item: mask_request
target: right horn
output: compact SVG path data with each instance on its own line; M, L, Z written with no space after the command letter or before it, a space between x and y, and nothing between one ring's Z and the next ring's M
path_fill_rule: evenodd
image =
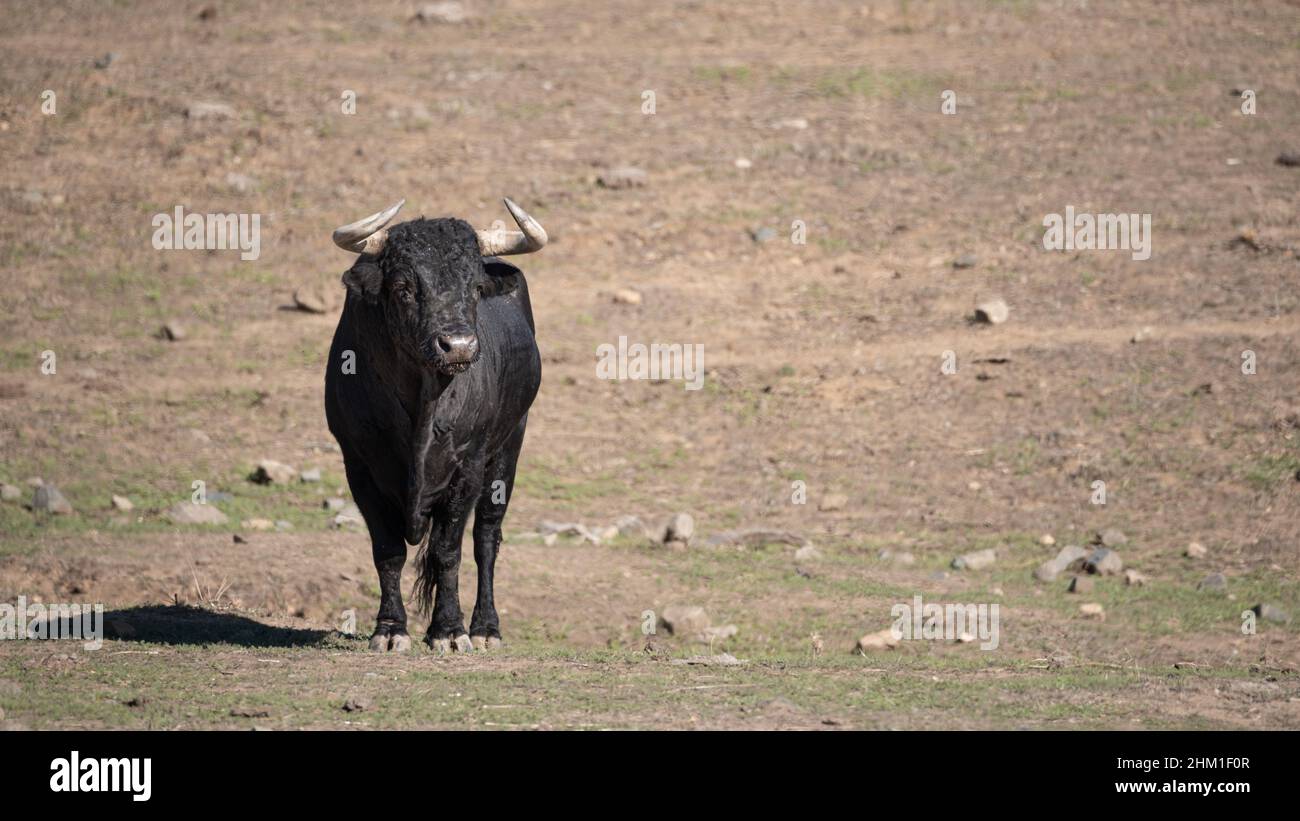
M548 241L547 233L542 226L509 198L504 198L504 204L521 230L517 231L509 231L502 229L477 230L477 234L481 255L486 256L500 256L530 253L540 250Z
M339 227L332 234L333 240L338 246L346 250L361 254L377 254L382 250L387 237L387 231L384 227L398 212L406 202L404 198L388 208L350 224Z

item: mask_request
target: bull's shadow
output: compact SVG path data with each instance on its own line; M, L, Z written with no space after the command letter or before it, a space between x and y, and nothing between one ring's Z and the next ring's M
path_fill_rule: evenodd
M107 611L103 615L104 637L109 639L175 645L225 644L251 648L287 648L320 646L331 637L333 631L291 628L268 625L239 614L184 605L150 605Z

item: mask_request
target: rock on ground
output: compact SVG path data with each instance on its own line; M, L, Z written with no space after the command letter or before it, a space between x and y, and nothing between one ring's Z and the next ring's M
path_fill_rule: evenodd
M1118 575L1123 569L1123 563L1120 557L1116 552L1105 547L1101 547L1094 550L1084 562L1084 569L1089 573L1097 575Z
M891 627L886 629L865 635L858 640L855 651L864 653L872 651L889 650L897 647L900 640L895 634Z
M1003 324L1009 317L1009 308L1003 299L990 299L977 304L975 308L975 320L992 325Z
M955 558L952 562L952 568L960 570L980 570L993 565L996 561L996 554L993 548L989 548L964 554Z
M49 484L45 484L34 489L33 494L32 509L40 511L45 511L52 514L67 515L73 513L73 508L71 504L56 486Z
M1056 557L1040 565L1035 572L1035 578L1043 582L1052 582L1062 573L1068 570L1077 563L1082 567L1082 560L1089 554L1083 548L1075 545L1068 545L1060 549Z
M688 513L680 512L673 515L666 524L663 539L664 543L677 541L689 545L695 531L695 523L693 517Z
M259 462L250 478L254 482L261 484L286 484L292 482L297 476L297 471L291 466L268 459L264 459Z
M670 634L678 636L701 634L710 627L710 620L703 608L699 606L691 606L673 605L664 609L660 616L660 623Z
M113 508L119 511L128 512L134 510L134 504L126 497L118 495L111 495L111 504Z
M623 166L602 171L597 179L597 184L607 189L620 189L644 186L649 178L647 172L640 168L632 166Z
M175 504L164 513L165 518L173 524L178 525L198 524L203 525L216 525L225 524L229 518L220 510L209 504L197 504L186 500Z

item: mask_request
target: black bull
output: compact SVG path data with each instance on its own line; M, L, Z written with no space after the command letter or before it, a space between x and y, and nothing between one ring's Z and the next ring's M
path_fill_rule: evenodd
M410 645L400 582L409 544L420 545L416 599L430 618L426 639L432 648L464 650L499 645L501 633L493 598L493 571L530 407L540 385L541 369L526 281L520 269L493 256L482 256L472 227L458 219L417 220L394 226L378 254L364 253L343 277L349 293L332 344L325 382L325 407L329 427L340 445L350 489L368 527L382 595L371 650L406 650ZM467 635L457 591L462 538L471 510L474 514L473 539L478 578L476 602Z

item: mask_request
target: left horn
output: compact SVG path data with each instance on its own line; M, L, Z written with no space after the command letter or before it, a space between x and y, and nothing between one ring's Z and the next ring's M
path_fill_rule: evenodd
M332 233L333 240L338 246L346 250L361 254L378 254L384 246L387 236L387 231L384 226L395 216L405 203L405 198L388 208L350 224L338 228Z
M509 198L504 198L504 204L521 230L513 231L492 229L476 231L481 254L485 256L501 256L531 253L539 250L548 243L548 235L542 226Z

